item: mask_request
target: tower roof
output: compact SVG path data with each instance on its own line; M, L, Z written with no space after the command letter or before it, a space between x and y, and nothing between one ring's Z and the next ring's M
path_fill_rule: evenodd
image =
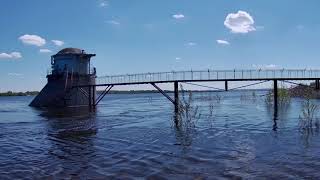
M96 55L97 54L87 54L84 50L77 48L65 48L61 50L56 54L52 56L53 58L62 56L62 57L66 55L74 55L84 57L89 57L89 58Z
M61 50L57 53L57 55L70 54L85 54L84 50L77 48L65 48Z

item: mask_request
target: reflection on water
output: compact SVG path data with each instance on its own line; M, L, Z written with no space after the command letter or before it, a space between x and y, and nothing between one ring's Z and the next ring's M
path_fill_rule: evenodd
M98 128L96 127L95 112L91 111L87 108L67 108L63 109L47 109L39 114L41 115L39 116L45 117L47 121L48 127L48 134L52 135L56 137L74 137L83 136L94 134L96 134Z
M68 108L64 109L47 109L43 111L38 115L45 118L45 121L47 133L47 139L51 145L48 149L48 155L57 162L63 163L63 168L69 168L73 172L70 176L78 177L79 173L90 166L90 159L95 153L95 149L93 140L98 130L95 117L95 112L91 112L88 108ZM58 176L65 177L64 173L60 174L58 172ZM76 162L81 162L80 166L74 163Z
M286 108L279 106L279 111L275 114L272 107L267 106L260 96L263 92L258 92L254 101L248 100L238 92L230 92L222 94L224 100L210 108L210 103L203 101L205 94L194 93L195 103L203 115L189 128L174 123L175 116L172 105L161 94L110 95L103 100L101 104L95 112L91 112L86 109L34 109L27 106L32 97L0 97L0 101L3 105L0 109L0 145L0 179L26 178L35 179L87 178L96 179L152 178L157 179L163 178L172 179L213 179L217 178L226 179L240 178L251 179L271 178L314 179L319 178L320 160L320 147L319 132L315 130L308 132L300 132L298 124L301 105L301 100L293 99L290 105Z

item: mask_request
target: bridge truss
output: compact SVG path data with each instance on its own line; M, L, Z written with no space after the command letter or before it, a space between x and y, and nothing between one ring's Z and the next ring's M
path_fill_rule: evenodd
M179 112L179 83L184 83L194 85L203 86L205 85L194 84L197 82L224 82L225 88L223 89L206 86L208 88L214 89L218 91L226 91L233 90L250 86L272 81L273 82L274 108L275 117L277 116L278 106L278 82L280 81L295 84L291 81L315 81L315 88L320 89L320 70L312 69L265 69L243 70L239 70L235 69L231 70L209 70L197 71L180 71L164 72L150 73L128 74L123 75L101 76L96 79L96 84L85 84L72 87L75 88L89 87L90 91L97 87L106 87L102 94L97 98L89 96L89 107L96 107L105 96L115 86L149 84L156 88L161 93L175 106L175 112ZM156 84L161 84L162 83L173 83L174 94L174 98L172 98ZM234 82L236 81L260 81L251 84L229 89L228 82Z

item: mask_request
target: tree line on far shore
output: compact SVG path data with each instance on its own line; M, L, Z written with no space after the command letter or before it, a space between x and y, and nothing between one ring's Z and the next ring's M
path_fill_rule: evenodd
M20 92L6 91L8 92L4 92L0 93L0 96L33 96L39 94L39 92L37 91L32 91Z

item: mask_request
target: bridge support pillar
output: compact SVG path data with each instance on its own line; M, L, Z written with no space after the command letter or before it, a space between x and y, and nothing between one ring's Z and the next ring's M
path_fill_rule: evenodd
M315 89L318 90L320 89L320 80L318 79L316 79L315 82Z
M162 94L175 106L175 112L178 112L179 110L179 97L178 86L178 82L176 81L174 81L174 94L175 98L173 99L166 93L161 89L154 83L149 83L153 86Z
M174 102L175 108L175 112L178 113L179 111L179 92L178 81L175 81L174 84L174 100L175 104Z
M273 86L274 90L274 116L277 117L278 107L278 84L277 80L274 80L274 88Z
M90 109L93 108L95 108L96 104L95 90L95 86L93 85L89 85L88 88L88 105Z
M91 86L92 90L91 89L92 93L92 105L95 109L96 105L96 99L95 86Z
M225 91L228 91L228 81L225 81Z
M90 109L92 106L92 95L91 86L88 86L88 95L89 105L88 103Z

